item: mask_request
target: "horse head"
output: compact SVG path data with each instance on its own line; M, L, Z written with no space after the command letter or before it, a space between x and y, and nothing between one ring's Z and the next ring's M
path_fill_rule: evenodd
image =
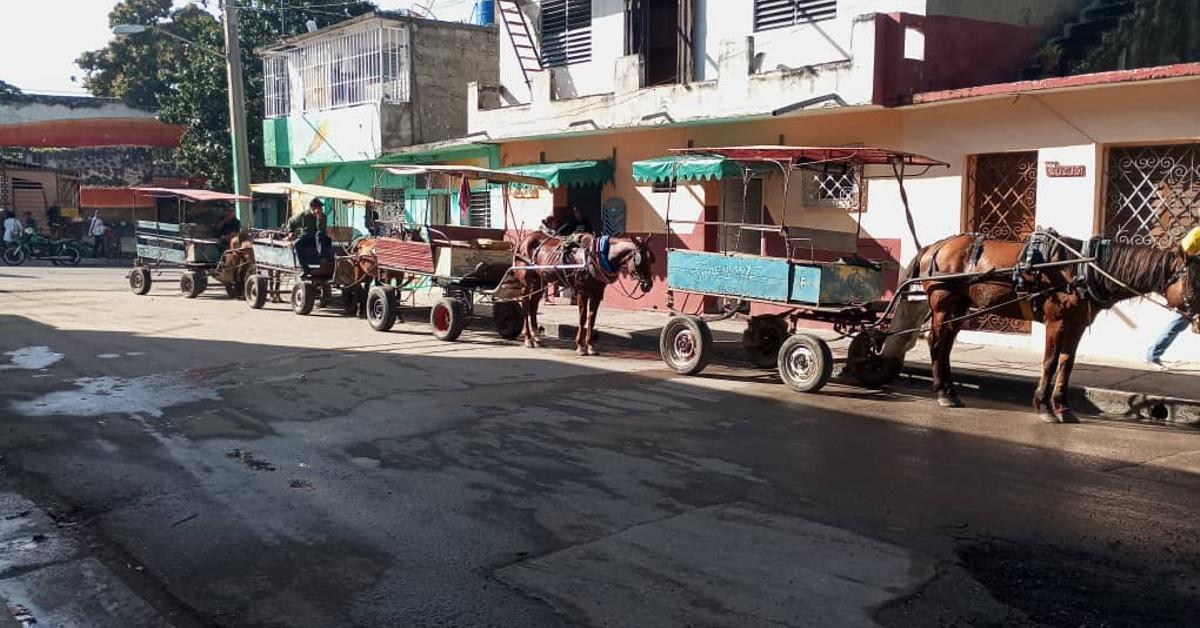
M655 256L649 246L649 240L635 235L632 239L634 248L631 258L631 273L643 292L650 292L653 282L653 265L655 261Z

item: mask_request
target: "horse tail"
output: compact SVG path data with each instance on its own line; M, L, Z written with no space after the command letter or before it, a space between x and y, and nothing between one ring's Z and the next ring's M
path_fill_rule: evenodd
M893 332L885 341L882 353L887 358L902 360L904 355L915 346L921 329L930 314L928 300L908 300L903 293L895 295L899 301L889 325L889 330ZM901 285L908 279L918 277L920 273L920 263L927 253L929 246L919 250L910 263L900 281Z

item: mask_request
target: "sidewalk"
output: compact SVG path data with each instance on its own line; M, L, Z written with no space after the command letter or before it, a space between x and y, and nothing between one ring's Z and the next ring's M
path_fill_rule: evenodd
M1186 363L1169 372L1152 371L1139 363L1089 360L1077 362L1072 377L1072 405L1077 411L1133 420L1147 420L1200 425L1200 363ZM1031 400L1040 374L1041 352L961 343L956 344L952 358L954 371L965 394L1025 403ZM598 316L601 347L625 346L657 351L660 330L669 315L657 312L636 312L602 309ZM733 362L749 365L742 352L741 339L745 322L727 320L710 324L721 362ZM539 312L539 321L548 337L573 339L578 325L577 308L567 305L543 305ZM931 372L927 346L922 340L907 356L903 379L907 384L924 387L928 385ZM844 358L848 339L830 343L836 358ZM833 337L833 332L816 330L817 335ZM840 365L835 367L835 377L840 377Z

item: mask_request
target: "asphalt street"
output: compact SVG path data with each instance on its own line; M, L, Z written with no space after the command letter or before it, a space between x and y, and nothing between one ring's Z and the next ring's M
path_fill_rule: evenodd
M1025 407L969 398L969 409L938 409L923 389L876 391L835 385L816 395L791 394L771 372L715 367L696 379L671 375L653 353L608 348L601 357L580 358L563 343L536 350L501 341L483 325L452 344L433 340L419 310L387 334L330 310L300 318L281 303L256 312L217 289L187 301L166 280L143 298L129 293L121 268L0 267L0 594L12 614L46 625L307 626L845 626L1026 625L1071 626L1194 625L1200 609L1200 531L1195 496L1200 486L1200 432L1089 419L1078 425L1042 425Z

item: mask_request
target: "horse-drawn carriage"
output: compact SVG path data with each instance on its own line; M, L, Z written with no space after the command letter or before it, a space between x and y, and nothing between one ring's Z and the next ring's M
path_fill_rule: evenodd
M539 178L469 166L425 165L396 166L379 165L380 170L398 176L425 176L442 178L445 189L455 189L463 181L481 181L500 187L504 227L449 225L433 225L427 216L424 224L398 227L393 234L361 239L351 249L348 258L356 272L371 284L366 293L366 317L373 330L384 331L391 329L399 316L402 290L426 281L443 294L431 307L430 321L434 337L451 342L458 338L474 314L476 301L491 303L497 333L504 339L515 339L521 332L523 322L519 288L512 279L513 243L504 239L510 214L509 185L545 187L545 181Z
M127 277L130 289L137 295L146 295L151 288L154 278L169 273L179 273L179 290L186 298L195 298L206 290L210 279L223 285L227 294L232 297L240 296L244 278L254 261L250 249L235 246L223 247L214 227L219 217L213 210L216 206L251 200L247 197L207 190L145 187L135 189L136 194L155 198L154 220L138 220L135 225L136 255L133 267ZM175 200L175 221L163 221L160 215L169 208L162 207ZM201 222L188 222L189 217L194 220L200 216L204 217Z
M665 363L677 373L693 375L704 369L712 354L713 338L707 323L737 316L748 320L742 342L755 365L776 367L783 381L799 392L818 391L832 375L833 357L826 339L797 329L798 320L830 322L841 335L852 337L847 370L865 384L878 385L896 376L900 366L880 354L885 331L900 291L889 301L884 300L883 264L860 257L856 252L834 260L817 260L814 251L823 247L809 239L792 235L789 217L789 183L797 173L820 173L842 187L834 191L844 196L859 195L848 204L861 209L867 167L890 167L899 184L907 213L903 181L906 174L922 174L944 162L912 154L869 148L755 147L677 149L671 162L656 164L671 169L670 179L686 179L690 170L724 169L728 175L741 177L745 191L750 181L776 175L782 179L782 208L777 225L743 221L672 220L668 203L666 222L669 234L674 224L719 230L719 251L711 252L672 248L668 250L668 305L674 315L661 332L660 353ZM680 313L688 295L698 295L722 303L718 314L694 315ZM756 252L737 246L743 233L760 234L764 241ZM778 257L763 255L769 237L777 238ZM752 315L751 304L761 304Z
M307 269L301 263L296 247L297 241L284 231L274 230L258 230L250 243L255 256L253 272L248 274L245 280L245 294L248 305L255 310L263 308L268 298L278 302L284 292L290 293L290 304L296 314L309 315L315 307L323 307L332 300L335 289L353 291L356 285L338 282L335 272L338 260L336 255L322 256L318 264ZM287 183L267 183L252 185L253 193L264 196L283 196L286 202L295 197L323 198L348 204L358 203L364 204L377 202L372 197L341 189L309 184ZM330 227L332 253L343 252L350 243L349 228ZM331 219L337 210L331 208Z

